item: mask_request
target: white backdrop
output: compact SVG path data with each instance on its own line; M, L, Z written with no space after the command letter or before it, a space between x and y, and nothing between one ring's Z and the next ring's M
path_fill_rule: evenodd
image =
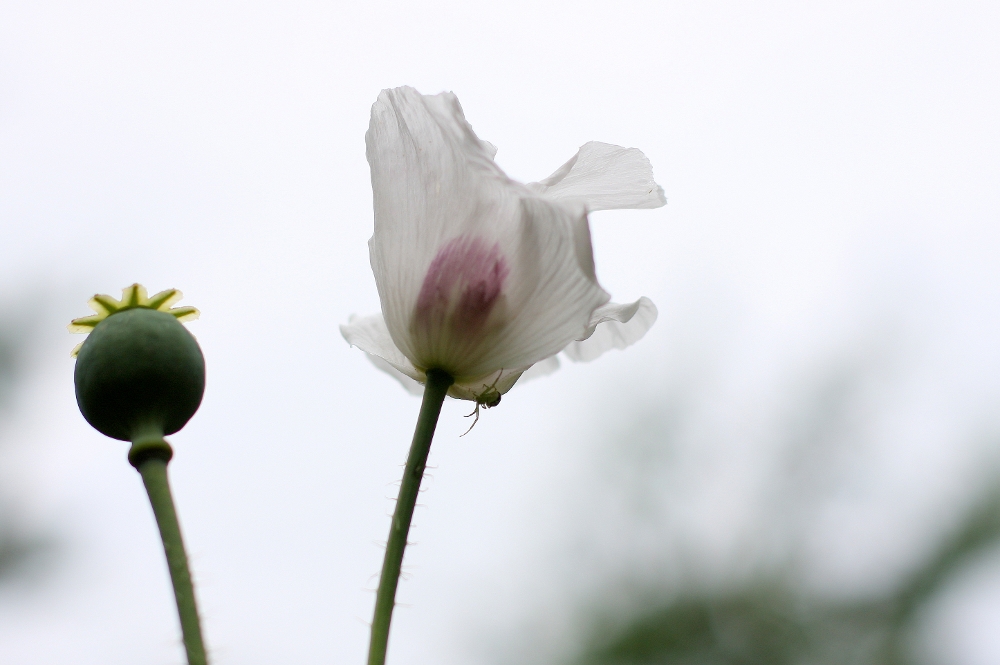
M661 320L636 347L516 388L464 438L466 403L448 403L430 461L434 468L417 512L389 657L395 663L466 663L490 660L488 643L559 591L545 582L561 565L547 554L567 523L559 509L585 482L589 441L626 416L631 400L654 400L691 348L706 349L734 416L776 399L783 379L808 370L814 358L870 335L885 339L909 369L893 448L880 461L894 488L926 489L873 514L876 526L918 522L921 509L955 493L984 451L964 442L994 426L1000 364L997 251L1000 247L1000 5L974 2L364 2L6 2L0 3L0 282L4 301L42 299L45 315L0 476L37 522L59 534L62 552L45 582L0 590L0 662L53 664L180 663L182 658L162 553L138 476L125 462L126 446L91 431L75 408L69 351L79 339L61 332L94 292L113 293L138 280L151 290L178 287L203 316L190 326L208 358L208 386L202 409L174 442L173 483L200 593L207 639L217 664L363 663L381 542L419 403L342 341L337 324L379 307L365 244L372 231L371 194L363 137L378 90L406 83L426 93L453 90L479 135L499 147L497 162L518 180L544 178L589 139L641 148L670 201L660 210L596 213L592 223L599 278L616 299L653 298ZM937 625L955 664L997 662L1000 600L960 596ZM728 465L753 465L753 451L741 451Z

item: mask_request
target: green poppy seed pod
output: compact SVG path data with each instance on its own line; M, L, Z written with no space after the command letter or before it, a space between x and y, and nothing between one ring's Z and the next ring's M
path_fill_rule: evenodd
M78 352L74 378L78 405L84 417L95 429L112 438L129 441L148 433L160 436L172 434L181 429L198 409L204 392L205 378L204 358L196 341L174 315L154 309L136 307L115 312L95 326Z

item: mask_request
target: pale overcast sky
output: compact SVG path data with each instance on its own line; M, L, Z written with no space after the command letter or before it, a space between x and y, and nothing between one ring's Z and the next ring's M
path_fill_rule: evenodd
M190 325L208 359L208 388L200 413L173 440L172 478L202 603L206 636L218 665L362 663L382 542L419 402L344 343L337 324L379 308L365 244L372 231L371 189L363 142L371 105L382 88L409 84L426 93L454 90L478 135L498 147L497 161L514 179L543 179L591 139L642 149L670 202L660 210L599 212L591 217L598 276L617 300L651 296L661 312L655 328L634 347L517 387L462 440L468 403L448 403L431 456L432 472L416 516L388 662L427 665L490 663L487 644L528 621L557 594L559 534L572 529L560 507L585 484L593 441L629 419L630 404L651 402L682 373L693 384L710 367L723 432L771 406L826 359L871 344L897 365L906 387L888 407L898 426L874 464L894 495L865 510L868 533L920 522L923 510L954 495L988 452L968 443L994 428L1000 385L1000 186L1000 4L984 2L188 2L4 2L0 12L0 302L42 301L33 369L11 426L0 476L35 522L59 535L62 551L41 586L0 589L0 662L93 665L180 663L182 656L162 552L139 478L124 459L127 446L91 431L75 408L67 321L87 313L86 299L140 281L151 290L178 287L203 316ZM995 663L1000 651L1000 594L956 600L938 624L941 641L960 664ZM724 475L753 462L752 450L718 462ZM888 535L870 548L904 560ZM1000 564L982 573L1000 590Z

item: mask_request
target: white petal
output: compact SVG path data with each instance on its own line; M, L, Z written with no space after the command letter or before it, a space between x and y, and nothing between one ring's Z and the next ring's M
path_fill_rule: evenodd
M480 235L495 224L495 218L517 209L517 202L501 195L507 179L492 160L493 148L478 139L465 119L457 98L451 93L425 97L410 87L383 91L372 108L370 127L366 135L367 155L371 168L375 221L375 231L369 243L372 266L387 326L398 348L411 359L417 356L409 338L410 321L428 268L444 243L464 234Z
M526 185L534 191L552 199L584 203L589 210L656 208L667 204L663 189L654 182L650 162L640 150L633 148L626 148L599 142L589 142L581 147L576 155L549 177L540 182Z
M572 343L564 349L564 353L572 360L579 362L593 360L612 348L623 349L641 339L657 319L657 310L654 304L645 296L633 303L627 304L608 303L595 311L590 323L590 334L585 338Z
M457 99L450 93L424 97L409 87L383 91L373 108L367 142L375 206L375 231L369 247L387 330L396 347L418 371L435 366L454 375L458 385L473 385L503 369L510 375L556 353L571 341L585 335L592 311L609 299L595 278L586 212L582 205L543 199L505 176L492 160L494 148L477 137L465 119ZM463 315L466 299L478 307L470 318Z
M377 367L397 380L408 393L417 396L422 396L424 391L424 385L401 372L392 365L380 357L366 352L367 358Z
M395 345L387 330L382 314L375 314L364 317L353 315L350 319L348 324L342 324L340 328L342 335L351 346L356 346L369 355L379 358L402 374L414 380L422 381L424 377L400 351ZM383 368L382 364L376 363L378 367Z
M571 341L586 335L591 314L610 298L596 281L588 220L582 208L573 213L565 206L532 197L523 199L518 246L514 253L508 297L511 314L508 324L495 340L494 360L502 367L527 367L556 353Z
M553 355L533 365L521 375L520 380L523 382L546 376L553 373L558 370L560 366L560 362L557 355Z
M371 362L377 367L396 379L410 393L419 396L423 394L426 373L415 368L393 343L381 314L376 314L364 317L352 316L348 324L342 324L340 328L343 336L348 343L364 351ZM510 390L517 381L526 367L512 370L505 369L454 384L449 390L449 396L459 399L475 401L479 395L491 388L503 394Z
M519 379L522 375L521 371L512 371L504 370L475 380L454 384L449 388L448 395L453 398L471 401L476 401L482 395L491 389L495 389L502 395L507 393ZM366 354L369 360L377 367L397 380L411 395L422 396L425 388L426 375L421 374L421 380L417 381L403 373L391 364L379 357L371 354Z
M477 401L478 397L491 389L498 391L501 395L506 394L520 378L525 368L514 370L502 370L480 378L462 383L456 383L449 390L448 395L454 398L472 401Z

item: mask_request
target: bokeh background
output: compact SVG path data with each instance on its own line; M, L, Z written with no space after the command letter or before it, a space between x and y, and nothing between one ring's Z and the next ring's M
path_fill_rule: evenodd
M174 440L172 478L216 664L363 663L381 548L419 402L342 341L337 324L379 306L365 246L373 225L363 138L379 89L408 83L427 93L453 89L479 135L497 145L500 166L522 181L544 178L590 139L642 148L670 199L662 210L595 213L591 220L599 278L619 301L649 295L661 309L657 325L634 347L517 387L463 439L468 403L446 404L408 551L389 662L420 664L905 663L984 665L1000 661L1000 516L997 509L1000 378L1000 5L988 2L120 2L0 1L0 663L175 664L183 660L163 556L140 480L125 460L127 446L91 431L75 408L67 321L87 313L86 299L139 281L153 291L176 286L204 314L189 326L208 356L208 388L201 411Z

